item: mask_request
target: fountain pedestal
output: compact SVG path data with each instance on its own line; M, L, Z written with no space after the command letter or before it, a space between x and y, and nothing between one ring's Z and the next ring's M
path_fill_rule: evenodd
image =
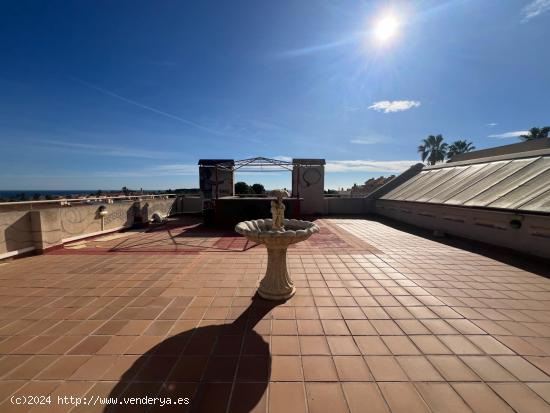
M258 290L258 294L263 298L270 300L284 300L290 298L295 294L296 290L288 272L286 257L287 251L287 247L281 248L271 248L267 247L268 256L268 260L266 273L264 277L261 281Z
M288 246L305 240L315 233L319 232L319 227L312 222L290 219L283 219L283 226L278 229L272 229L273 219L260 220L246 221L239 223L235 228L236 231L253 242L265 244L268 254L268 260L266 273L264 277L261 281L258 290L258 294L262 297L269 300L284 300L293 296L296 290L288 271L286 258Z

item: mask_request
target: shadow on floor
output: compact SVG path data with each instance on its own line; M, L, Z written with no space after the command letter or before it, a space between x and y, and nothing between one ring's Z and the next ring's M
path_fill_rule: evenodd
M197 223L190 226L179 225L175 224L171 223L172 226L158 226L153 230L145 232L143 237L139 239L125 239L109 249L110 252L131 252L135 251L142 252L172 251L174 252L187 250L192 251L240 252L246 251L259 245L242 237L233 230L208 227L201 223ZM207 239L215 239L215 242L209 244ZM150 234L161 235L150 237Z
M523 253L507 248L492 245L478 241L468 239L450 235L442 237L435 237L431 230L418 227L388 218L380 216L371 216L338 217L338 219L344 219L348 218L357 219L366 219L380 223L401 231L428 239L432 241L474 253L541 276L546 278L550 278L550 262L542 258Z
M134 363L123 375L121 379L109 394L109 398L142 398L146 397L171 398L172 402L189 397L189 404L167 405L163 406L131 405L106 406L104 413L119 412L202 412L215 413L220 412L243 413L251 412L258 405L267 403L266 391L270 375L271 357L268 343L253 328L274 308L284 302L271 302L255 296L246 310L233 322L229 324L200 327L182 332L165 340L142 355Z

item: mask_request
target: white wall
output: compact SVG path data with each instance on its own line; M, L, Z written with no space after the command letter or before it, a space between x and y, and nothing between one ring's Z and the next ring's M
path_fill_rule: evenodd
M409 202L384 200L376 200L376 213L423 228L434 230L503 247L546 258L550 258L550 217L544 215L524 214L491 210ZM517 220L521 222L521 228L516 229L511 226L511 220Z

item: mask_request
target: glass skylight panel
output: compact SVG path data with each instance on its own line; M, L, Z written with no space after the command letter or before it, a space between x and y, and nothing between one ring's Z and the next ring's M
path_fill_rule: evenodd
M536 176L510 192L488 205L490 207L512 209L521 209L522 205L526 204L548 190L550 182L550 169L547 169L546 171Z
M425 175L429 173L429 171L424 171L419 173L419 174L408 180L403 183L396 188L391 191L387 194L380 198L383 199L397 199L402 192L407 188L414 184L418 179L422 179Z
M435 203L445 203L445 201L474 184L508 163L510 161L506 161L502 162L486 163L470 165L467 170L454 177L443 186L436 188L425 196L431 195L431 198L426 202Z
M509 176L538 159L539 158L530 158L526 159L515 160L475 183L446 201L445 204L458 205L463 205L469 200L483 193Z
M546 158L540 158L533 162L502 179L479 194L464 203L464 205L471 206L487 206L493 202L527 182L546 170L550 167L550 157ZM519 160L517 161L513 161L510 166L516 164ZM508 167L502 168L507 170Z

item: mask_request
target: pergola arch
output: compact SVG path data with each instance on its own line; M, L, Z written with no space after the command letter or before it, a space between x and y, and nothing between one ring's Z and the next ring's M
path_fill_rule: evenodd
M201 192L206 199L218 199L222 196L234 196L234 173L243 169L250 172L275 172L282 169L292 172L292 197L299 199L305 212L311 214L324 212L323 192L324 188L324 173L325 159L295 158L291 160L278 159L263 157L254 157L240 160L226 159L199 159Z

